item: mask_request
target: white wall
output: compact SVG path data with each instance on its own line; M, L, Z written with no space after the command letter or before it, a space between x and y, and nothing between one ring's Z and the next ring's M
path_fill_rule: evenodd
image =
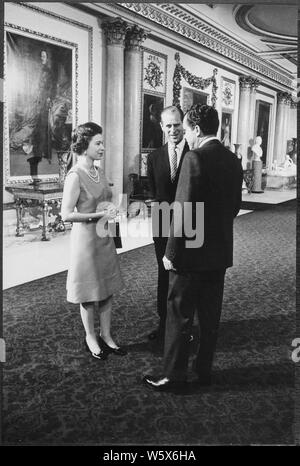
M9 3L5 3L5 14L4 19L6 23L12 24L33 31L44 34L49 37L54 38L48 40L55 42L55 38L74 43L78 45L78 68L77 73L74 67L74 80L77 74L78 84L78 111L77 120L79 124L89 120L92 120L101 124L103 117L102 91L103 81L102 59L103 57L103 38L96 18L80 11L76 10L69 6L59 3L34 3L28 4L31 8ZM13 200L11 195L4 190L4 204ZM32 35L25 31L20 33L45 40L48 39ZM8 146L7 142L4 151L4 160L9 156L7 154ZM74 120L75 125L75 115L73 115ZM73 94L75 100L75 91Z

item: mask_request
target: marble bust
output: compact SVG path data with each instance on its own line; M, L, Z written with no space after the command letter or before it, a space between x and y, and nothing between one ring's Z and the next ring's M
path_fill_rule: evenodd
M254 143L251 149L254 156L254 161L261 161L261 159L263 152L261 147L262 139L260 136L257 136L254 141Z

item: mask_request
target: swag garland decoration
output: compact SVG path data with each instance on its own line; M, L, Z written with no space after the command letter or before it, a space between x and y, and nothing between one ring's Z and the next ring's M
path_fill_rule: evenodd
M181 83L182 76L188 83L188 84L197 89L201 89L202 90L206 88L212 83L212 88L211 104L214 108L216 104L217 97L216 93L218 88L216 82L216 76L218 72L217 67L213 71L213 76L209 78L203 79L205 78L198 77L192 74L187 70L180 64L180 56L178 52L176 52L175 57L176 65L173 76L173 105L180 106L180 93L182 88Z

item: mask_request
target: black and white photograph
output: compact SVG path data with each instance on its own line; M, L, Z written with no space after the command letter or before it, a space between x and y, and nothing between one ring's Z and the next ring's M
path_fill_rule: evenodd
M3 154L2 199L2 304L0 344L1 380L1 446L97 446L97 462L104 463L178 460L182 453L186 460L201 462L201 446L294 446L300 443L299 378L300 353L300 327L296 309L297 143L297 107L299 100L297 2L154 3L74 2L4 2L1 15L3 97L1 101Z

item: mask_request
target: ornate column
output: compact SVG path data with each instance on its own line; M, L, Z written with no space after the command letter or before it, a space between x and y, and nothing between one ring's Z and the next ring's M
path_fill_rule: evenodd
M106 107L105 112L106 116L104 132L106 153L105 154L105 171L108 178L113 184L113 201L118 202L118 195L123 193L123 163L124 141L124 49L126 32L128 27L126 22L119 18L114 18L113 20L105 21L102 25L106 38L107 47L106 70Z
M289 126L288 139L296 138L297 136L297 103L296 98L294 101L293 97L292 97L289 115Z
M287 144L289 129L290 112L292 99L292 95L291 94L287 94L286 99L285 111L284 124L284 133L285 137L283 141L282 153L283 155L283 161L284 161L286 153L287 153Z
M242 156L242 163L243 169L247 169L248 155L249 133L249 125L250 103L250 95L252 83L252 77L248 76L242 76L239 78L240 88L239 109L238 118L237 139L236 143L241 144L240 148L240 152Z
M254 134L255 117L256 105L256 92L258 85L259 87L260 82L258 79L252 78L252 79L250 83L251 86L250 91L250 104L249 125L249 137L250 139L254 139L257 135L258 134Z
M288 102L290 101L289 94L280 91L277 95L277 101L276 124L275 128L274 149L274 153L273 162L276 162L277 166L284 162L286 148L287 130L287 114Z
M135 25L127 31L126 39L125 58L125 93L124 112L125 116L124 125L124 164L123 181L124 193L130 194L130 182L128 176L131 173L139 173L140 141L141 102L141 46L146 37L145 31Z

